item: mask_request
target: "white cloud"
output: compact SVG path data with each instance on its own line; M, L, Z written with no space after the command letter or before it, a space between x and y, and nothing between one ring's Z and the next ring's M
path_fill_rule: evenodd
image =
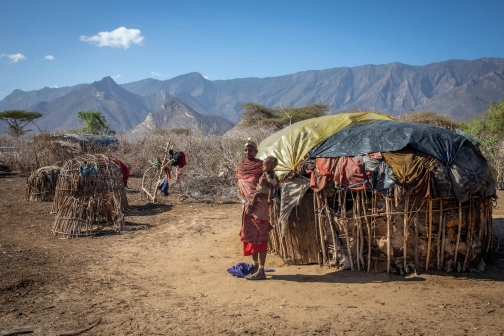
M118 74L110 77L113 78L115 80L120 78L121 76L121 74Z
M159 76L157 77L163 76L161 74L157 72L152 71L150 72L152 76Z
M17 63L18 61L25 60L28 58L26 57L20 53L16 53L18 54L1 54L0 57L6 57L10 59L11 63Z
M204 79L209 80L209 77L207 76L203 76Z
M59 88L57 87L59 86L55 85L50 88Z
M88 42L96 45L100 47L106 46L114 48L121 48L128 49L131 44L137 44L139 45L143 42L144 38L141 34L141 31L137 29L128 29L124 27L120 27L110 32L100 32L96 35L92 36L81 36L80 41Z
M44 57L46 60L51 60L49 61L55 60L55 57L51 55L47 55Z

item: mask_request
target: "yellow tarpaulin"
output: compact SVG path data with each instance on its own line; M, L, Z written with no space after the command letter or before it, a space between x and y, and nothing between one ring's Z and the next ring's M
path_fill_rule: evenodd
M392 120L386 116L374 113L347 113L343 114L332 115L309 119L298 122L275 133L260 143L258 150L258 156L261 160L270 155L277 157L279 162L275 170L280 179L285 176L291 171L295 169L299 163L303 160L310 150L337 132L349 126L361 123L369 122L375 120Z

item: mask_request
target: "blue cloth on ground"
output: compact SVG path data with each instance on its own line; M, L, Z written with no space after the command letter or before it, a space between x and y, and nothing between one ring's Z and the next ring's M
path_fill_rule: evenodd
M253 266L252 264L248 264L241 262L234 266L233 266L226 271L233 276L234 276L238 278L243 278L248 275ZM275 272L275 270L273 269L266 269L263 271L268 272Z
M164 196L168 196L169 194L168 189L169 191L169 184L168 180L165 179L163 183L159 186L160 191L162 192Z

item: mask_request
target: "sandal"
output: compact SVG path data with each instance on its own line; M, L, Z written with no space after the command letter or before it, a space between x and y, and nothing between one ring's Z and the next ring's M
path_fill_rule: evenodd
M250 280L263 280L267 279L265 274L259 275L250 274L246 276L245 275L245 279Z

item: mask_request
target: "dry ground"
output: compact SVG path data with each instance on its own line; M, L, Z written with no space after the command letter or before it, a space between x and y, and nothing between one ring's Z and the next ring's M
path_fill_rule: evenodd
M485 274L423 274L405 277L383 274L372 274L333 270L316 266L284 266L280 258L269 256L267 266L277 269L268 280L255 282L234 278L225 272L227 268L238 262L248 260L241 256L238 233L240 225L240 205L236 203L206 205L196 203L176 204L171 197L163 199L161 204L147 204L139 199L139 194L129 194L131 208L128 213L126 230L122 234L80 239L63 239L50 234L53 219L49 204L24 201L25 178L0 178L0 335L32 330L34 335L199 335L203 334L302 335L502 335L504 331L504 267L501 254L493 253ZM504 206L495 210L495 226L504 242Z

